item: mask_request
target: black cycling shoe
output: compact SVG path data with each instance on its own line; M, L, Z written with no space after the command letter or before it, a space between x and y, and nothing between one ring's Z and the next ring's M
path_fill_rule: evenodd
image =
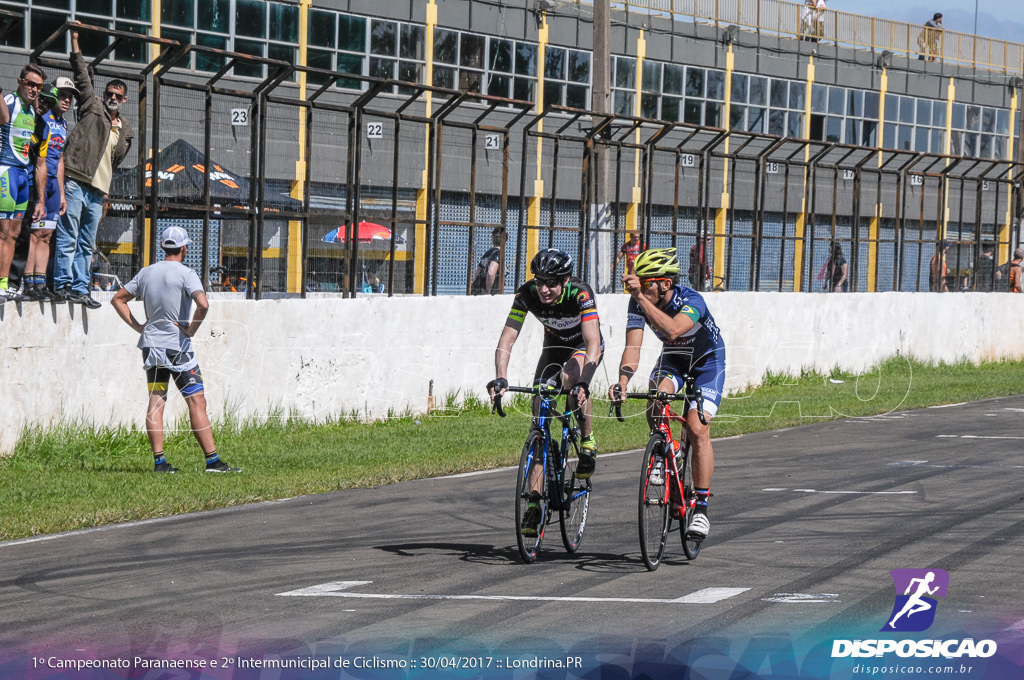
M596 449L581 449L578 457L578 461L575 472L575 477L582 480L590 478L596 470Z
M230 466L220 459L214 463L206 465L205 471L212 473L233 473L241 472L240 468Z
M172 474L177 472L177 468L173 467L170 463L165 461L166 462L160 463L155 465L154 471L158 473L165 473Z
M539 494L531 494L527 508L523 515L520 526L522 535L525 536L534 537L538 535L538 530L541 520L541 510L539 500Z

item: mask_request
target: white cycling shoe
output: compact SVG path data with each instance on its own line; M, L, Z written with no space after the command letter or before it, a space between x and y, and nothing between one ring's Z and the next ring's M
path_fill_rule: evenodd
M707 538L710 530L710 523L706 515L701 513L694 513L693 517L690 524L686 530L686 536L702 540Z

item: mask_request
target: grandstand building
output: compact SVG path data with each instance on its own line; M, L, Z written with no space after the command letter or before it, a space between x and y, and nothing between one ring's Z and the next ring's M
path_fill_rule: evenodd
M250 294L383 291L393 294L463 294L494 229L510 234L503 254L506 291L525 278L528 259L537 248L556 244L579 257L582 273L601 290L611 290L622 271L611 266L627 232L637 230L649 246L674 245L683 256L701 235L708 237L712 288L735 290L821 291L818 276L833 243L844 248L854 291L928 290L928 262L940 241L950 241L950 289L972 289L981 243L995 243L1000 263L1019 242L1024 156L1020 141L1024 46L951 31L928 37L922 27L830 10L812 19L800 3L762 0L603 3L566 0L304 0L298 3L257 0L0 0L2 87L11 89L19 66L32 57L54 74L66 73L68 18L96 27L82 30L82 44L101 78L117 76L129 82L142 144L121 174L100 238L102 248L124 275L156 255L153 226L180 222L202 246L192 263L214 286ZM337 227L363 221L387 226L392 238L344 238ZM167 165L160 155L168 148L190 160ZM189 168L198 170L182 188L170 188Z

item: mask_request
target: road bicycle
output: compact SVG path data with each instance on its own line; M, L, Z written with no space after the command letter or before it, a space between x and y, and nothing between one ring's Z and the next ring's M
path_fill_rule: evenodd
M702 389L694 384L692 376L684 376L684 390L676 394L653 390L647 392L622 394L619 388L615 385L616 397L654 401L656 410L655 425L646 446L641 473L638 502L638 526L642 558L648 570L655 571L663 560L667 539L673 520L678 520L683 551L689 560L697 559L703 538L689 536L686 531L692 519L696 504L696 496L692 479L691 449L687 435L688 430L685 415L691 401L695 403L700 421L707 424L703 409ZM683 399L686 406L683 415L673 413L670 402ZM621 401L617 398L613 405L617 419L622 423ZM681 423L679 438L673 437L672 422Z
M592 488L590 479L580 480L575 475L580 449L581 436L577 410L560 411L557 407L557 397L566 393L563 389L542 385L529 388L510 386L505 391L540 396L538 414L532 418L531 428L521 454L516 485L515 514L517 544L522 559L527 563L534 563L540 550L546 525L558 514L563 545L569 553L575 553L582 541L586 525ZM533 465L542 465L544 482L540 497L541 519L536 536L524 536L520 521L526 509L530 494L529 477ZM492 411L505 417L499 394L494 400ZM551 433L551 423L561 424L561 438L556 440Z

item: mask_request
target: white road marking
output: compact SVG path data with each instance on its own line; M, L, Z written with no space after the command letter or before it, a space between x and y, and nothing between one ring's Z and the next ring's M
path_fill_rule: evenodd
M823 593L776 593L773 597L762 598L762 601L777 603L839 603L839 594Z
M1024 436L1002 436L970 435L938 435L938 438L950 438L971 439L994 440L1024 440Z
M903 495L916 494L919 492L910 490L904 491L867 491L845 490L826 490L806 489L800 488L796 489L778 488L765 488L761 491L771 492L786 491L791 491L800 493L819 494L849 494L872 495Z
M673 599L598 597L586 597L574 596L566 597L544 596L487 595L413 594L359 593L348 592L348 588L373 583L369 581L339 581L312 586L278 594L278 596L303 597L336 597L370 599L403 600L461 600L516 601L587 602L605 603L610 602L653 604L710 604L736 596L749 590L749 588L707 588Z

